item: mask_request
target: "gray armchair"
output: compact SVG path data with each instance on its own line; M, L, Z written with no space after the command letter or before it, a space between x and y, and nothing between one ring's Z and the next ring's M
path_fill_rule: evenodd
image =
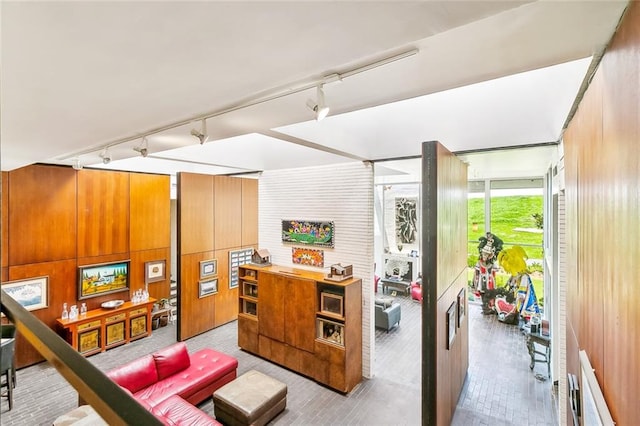
M388 331L392 328L400 323L401 315L401 307L399 304L391 302L381 302L376 300L374 307L375 307L375 327Z

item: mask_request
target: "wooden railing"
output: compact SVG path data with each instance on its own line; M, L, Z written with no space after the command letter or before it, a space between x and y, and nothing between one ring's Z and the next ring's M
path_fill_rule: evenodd
M1 294L1 310L11 322L15 324L18 332L53 366L77 391L80 398L90 404L109 425L162 425L161 421L143 407L134 399L96 367L75 350L51 329L9 296L2 289Z

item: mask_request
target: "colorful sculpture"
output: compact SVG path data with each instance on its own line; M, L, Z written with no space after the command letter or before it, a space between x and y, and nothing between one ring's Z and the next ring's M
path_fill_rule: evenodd
M488 231L485 236L479 238L479 243L478 247L479 253L479 258L475 266L475 270L473 284L477 294L479 294L482 300L482 310L483 314L491 314L495 312L493 306L493 300L495 296L496 284L496 272L497 268L495 264L497 255L502 251L503 241L499 238Z
M497 312L499 320L507 323L518 324L521 318L525 321L532 317L540 316L540 310L534 288L528 270L526 262L527 256L525 251L519 246L515 246L510 249L504 250L498 255L498 260L500 265L505 271L511 275L507 284L508 291L515 296L511 301L504 296L497 296L495 300L495 311Z

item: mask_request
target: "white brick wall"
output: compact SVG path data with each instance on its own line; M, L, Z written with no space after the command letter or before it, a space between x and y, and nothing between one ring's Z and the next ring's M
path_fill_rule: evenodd
M371 378L372 371L375 336L372 307L373 293L374 238L373 209L373 167L369 164L359 162L329 166L282 170L264 172L259 180L259 248L265 248L269 250L273 264L326 272L332 263L353 264L354 276L361 278L363 285L363 377ZM335 227L334 248L318 247L312 248L324 250L324 269L294 265L292 261L292 249L295 245L281 243L281 219L322 220L333 221Z

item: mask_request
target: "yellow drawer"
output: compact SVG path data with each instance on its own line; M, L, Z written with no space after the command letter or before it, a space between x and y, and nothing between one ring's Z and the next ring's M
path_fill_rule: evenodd
M115 315L110 317L107 317L105 321L108 323L115 322L115 321L124 320L126 317L126 313L122 313L122 314Z
M143 308L137 309L129 311L129 316L135 316L141 314L146 314L147 312L147 308L145 307Z
M79 325L77 326L77 330L80 331L96 327L100 327L101 323L100 319L95 321L93 321Z

